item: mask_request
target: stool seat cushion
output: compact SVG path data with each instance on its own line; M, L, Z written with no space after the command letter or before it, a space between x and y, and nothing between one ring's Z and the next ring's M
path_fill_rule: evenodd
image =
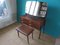
M29 35L31 32L32 34L33 28L25 24L22 24L21 26L16 29L18 31L24 34L25 35Z

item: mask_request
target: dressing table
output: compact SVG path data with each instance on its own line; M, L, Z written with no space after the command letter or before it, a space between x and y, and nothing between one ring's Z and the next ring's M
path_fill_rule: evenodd
M21 23L27 24L28 25L39 30L40 31L39 36L40 39L41 32L41 28L46 25L45 24L46 19L44 18L46 18L47 8L47 3L45 2L32 1L27 1L26 4L26 8L25 12L26 14L25 15L20 17L21 19Z

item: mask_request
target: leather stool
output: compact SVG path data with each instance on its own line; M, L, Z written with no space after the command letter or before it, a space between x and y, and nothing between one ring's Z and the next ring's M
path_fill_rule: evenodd
M27 39L29 45L29 37L28 37L32 32L32 39L33 37L33 30L35 30L31 27L25 24L20 25L22 26L16 28L18 36L19 38L19 32L25 35L26 37L27 35Z

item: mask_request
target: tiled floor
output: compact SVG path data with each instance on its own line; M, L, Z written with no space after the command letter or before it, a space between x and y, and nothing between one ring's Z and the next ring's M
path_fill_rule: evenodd
M0 29L0 45L51 45L53 44L49 43L48 42L41 39L38 39L38 37L39 31L35 30L34 29L34 34L33 37L34 37L33 40L30 34L29 39L30 44L27 43L27 39L26 36L25 36L20 33L20 39L17 35L17 33L15 29L18 25L19 27L19 24L15 23L9 26L4 28L5 29Z

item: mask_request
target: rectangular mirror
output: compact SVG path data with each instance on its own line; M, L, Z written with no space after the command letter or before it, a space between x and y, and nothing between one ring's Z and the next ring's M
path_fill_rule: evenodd
M26 13L30 15L41 17L45 17L47 10L47 3L45 2L31 1L27 1L26 3L25 12Z

